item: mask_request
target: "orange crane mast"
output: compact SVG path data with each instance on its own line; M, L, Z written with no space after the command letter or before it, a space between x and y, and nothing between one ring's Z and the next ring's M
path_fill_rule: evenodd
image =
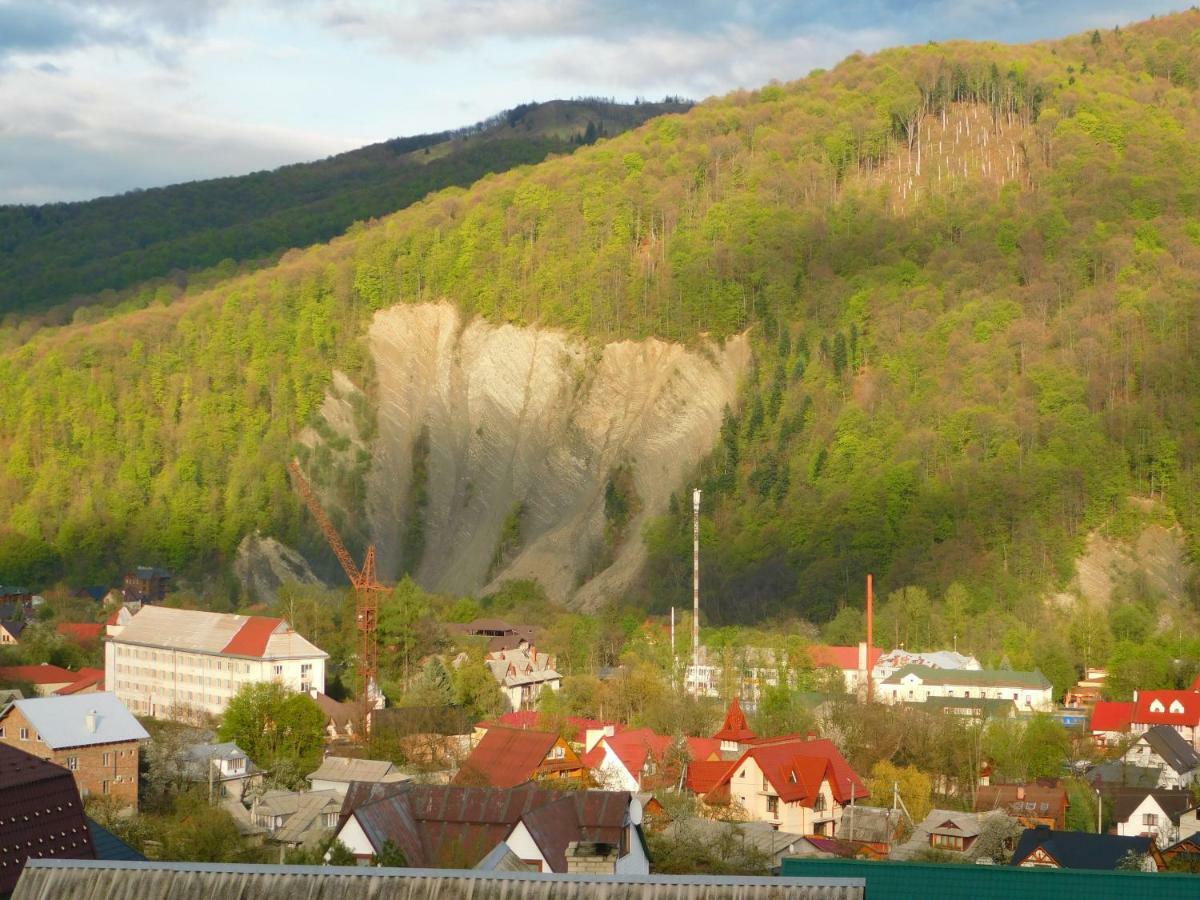
M359 639L357 693L365 716L374 704L373 691L378 684L377 643L378 600L376 595L390 589L376 580L375 546L371 545L367 548L362 567L358 567L323 508L312 487L302 474L298 461L294 459L287 465L300 494L325 536L331 548L347 575L355 591L356 625Z

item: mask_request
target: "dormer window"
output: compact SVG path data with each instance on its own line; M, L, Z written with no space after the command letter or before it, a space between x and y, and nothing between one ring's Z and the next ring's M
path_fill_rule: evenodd
M793 770L789 772L789 782L793 784L797 783L797 773Z
M1178 700L1173 700L1170 706L1169 711L1174 714L1182 714L1184 711L1184 705Z
M1165 711L1165 708L1160 700L1155 699L1151 702L1150 707L1151 712L1161 713Z

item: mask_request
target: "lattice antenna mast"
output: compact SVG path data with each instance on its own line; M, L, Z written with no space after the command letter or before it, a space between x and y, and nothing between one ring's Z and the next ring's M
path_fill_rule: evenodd
M293 459L288 466L299 492L353 586L356 596L356 623L359 639L358 696L363 705L364 712L372 707L374 702L373 689L377 682L377 639L378 603L375 594L389 590L377 581L376 574L375 549L373 545L368 546L361 569L356 564L344 544L337 530L324 510L315 492L303 474L297 461Z

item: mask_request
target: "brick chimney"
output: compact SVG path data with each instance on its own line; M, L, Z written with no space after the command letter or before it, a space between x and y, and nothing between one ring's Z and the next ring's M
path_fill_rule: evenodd
M618 857L618 848L612 844L601 842L573 841L568 844L565 854L568 874L615 874Z

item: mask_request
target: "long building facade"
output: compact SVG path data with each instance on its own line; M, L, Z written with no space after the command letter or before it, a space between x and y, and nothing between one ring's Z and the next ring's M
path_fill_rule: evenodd
M295 632L283 619L145 606L124 624L108 624L105 651L105 684L136 714L188 722L207 714L222 715L230 699L247 683L278 681L296 692L324 691L326 653Z

